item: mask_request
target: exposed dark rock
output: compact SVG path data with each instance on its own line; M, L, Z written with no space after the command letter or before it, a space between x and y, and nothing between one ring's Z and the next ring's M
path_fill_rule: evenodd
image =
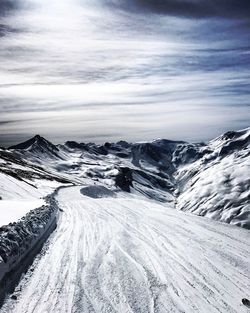
M65 147L66 146L71 149L87 150L85 149L87 149L87 145L83 143L78 143L74 141L68 141L65 143Z
M130 192L130 188L132 185L133 178L132 177L132 170L129 168L125 167L121 167L120 169L119 167L119 172L115 179L115 182L116 186L120 187L123 191Z

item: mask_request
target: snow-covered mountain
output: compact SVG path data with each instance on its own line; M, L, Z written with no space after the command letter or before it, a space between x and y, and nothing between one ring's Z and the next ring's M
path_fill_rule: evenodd
M207 143L189 143L182 141L158 140L133 144L122 141L115 143L106 143L102 145L97 145L93 143L79 143L71 141L59 145L55 145L38 135L27 141L0 152L0 174L5 176L6 180L15 178L20 181L28 177L30 186L34 180L46 179L87 185L94 182L114 190L120 190L162 202L167 202L168 206L181 210L250 229L250 128L239 131L231 131ZM4 198L8 188L2 184L0 191L0 196Z
M171 312L215 312L243 312L246 307L244 298L248 296L250 256L249 242L250 228L249 188L250 158L250 128L240 131L227 133L207 143L188 143L181 141L160 140L132 144L123 141L101 145L90 143L78 143L71 141L64 144L55 145L38 135L25 142L7 149L0 149L0 313L63 312L100 313L141 312L145 313L156 312L162 313ZM240 226L234 227L225 223Z

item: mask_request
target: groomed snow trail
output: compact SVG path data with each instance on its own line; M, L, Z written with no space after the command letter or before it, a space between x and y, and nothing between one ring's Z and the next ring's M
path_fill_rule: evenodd
M168 312L226 312L245 313L247 309L241 303L241 298L249 298L250 286L250 232L246 230L170 209L163 205L130 196L98 198L91 198L82 194L79 187L72 187L60 191L58 198L62 211L57 230L52 235L42 254L38 257L32 270L26 274L18 287L17 300L8 299L0 312L37 313L70 313L112 312L127 313Z

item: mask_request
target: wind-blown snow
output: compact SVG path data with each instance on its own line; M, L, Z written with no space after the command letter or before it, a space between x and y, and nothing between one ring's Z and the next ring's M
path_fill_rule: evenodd
M17 300L8 299L0 313L63 312L95 313L133 312L184 312L188 313L227 312L234 313L245 312L240 300L246 296L250 286L249 272L250 262L250 235L249 231L170 209L161 204L124 193L122 197L93 199L80 193L82 186L61 190L58 197L59 204L63 211L57 230L52 236L42 254L36 260L34 266L21 282L15 293ZM93 193L98 193L98 189L93 185Z

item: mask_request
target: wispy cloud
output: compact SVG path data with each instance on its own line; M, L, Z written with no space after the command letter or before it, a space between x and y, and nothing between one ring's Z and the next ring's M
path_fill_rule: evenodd
M169 137L178 139L203 140L231 128L241 128L249 125L250 74L250 55L248 23L243 13L245 2L240 5L242 12L233 18L231 12L235 1L230 1L230 6L223 1L216 3L216 13L207 18L199 19L186 18L185 8L199 5L205 8L212 5L213 1L144 1L143 5L155 12L161 10L160 16L137 8L143 4L139 0L135 1L123 10L107 5L107 1L98 0L94 1L32 1L32 5L26 0L26 6L18 11L14 11L7 16L0 17L0 24L5 34L0 39L0 131L6 144L9 133L11 144L15 135L17 141L30 134L40 133L58 141L77 138L84 142L84 137L94 141L117 140L121 139L136 140L151 139L157 137ZM219 18L222 2L227 9L229 18ZM171 12L170 7L176 7L176 2L183 10L175 9L176 16L168 16ZM135 4L137 9L130 10ZM108 138L103 138L104 132Z

